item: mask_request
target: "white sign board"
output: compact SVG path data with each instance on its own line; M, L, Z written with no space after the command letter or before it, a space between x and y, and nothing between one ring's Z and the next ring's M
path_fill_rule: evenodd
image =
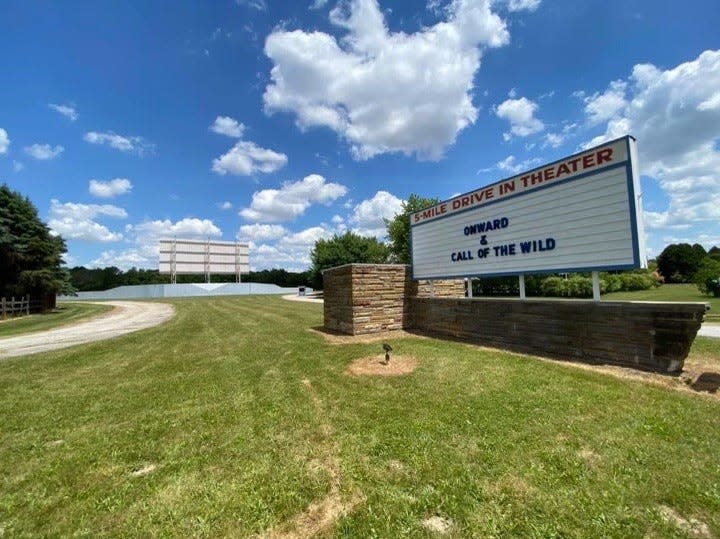
M161 239L159 253L159 270L161 274L237 274L249 272L249 253L248 244L230 242L181 239Z
M627 136L457 197L415 213L411 217L412 267L414 279L429 279L628 269L646 267L646 261L635 140Z

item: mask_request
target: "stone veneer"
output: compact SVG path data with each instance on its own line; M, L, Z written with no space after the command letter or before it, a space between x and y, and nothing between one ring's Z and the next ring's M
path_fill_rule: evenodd
M324 290L324 311L325 329L355 335L411 328L410 297L452 297L459 298L464 296L464 281L434 281L433 283L413 281L410 274L410 267L406 265L374 264L350 264L329 269L323 272Z
M669 373L680 371L708 307L705 303L605 302L568 300L464 298L464 281L435 281L431 284L412 280L409 266L399 265L350 264L326 270L323 274L325 329L355 335L403 329L408 329L536 355L598 363L606 363Z
M702 303L614 302L599 302L580 300L542 300L482 299L412 298L413 328L427 334L457 338L483 345L553 358L580 360L585 362L612 364L640 369L669 373L680 372L703 319L707 305Z

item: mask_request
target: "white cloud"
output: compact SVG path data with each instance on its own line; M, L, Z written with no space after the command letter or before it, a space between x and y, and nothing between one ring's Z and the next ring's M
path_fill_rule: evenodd
M266 39L265 52L274 65L270 73L271 81L264 93L265 110L269 113L280 111L293 113L300 128L329 127L347 140L356 159L368 159L383 153L399 152L425 159L440 159L446 148L454 143L459 132L476 121L477 110L472 103L473 80L479 68L483 48L507 45L510 37L504 21L491 11L491 0L455 0L447 7L445 20L411 34L389 31L376 0L353 0L341 3L330 11L330 22L346 34L339 40L325 32L277 29Z
M114 266L124 271L126 271L133 267L140 268L146 268L153 267L157 269L157 262L153 265L150 259L142 254L138 249L129 249L121 252L117 252L113 250L102 252L99 257L91 261L88 267L102 268Z
M158 268L159 242L160 237L175 237L187 239L194 239L217 238L222 235L221 231L211 220L194 218L185 218L175 222L168 220L160 220L144 221L136 225L126 225L125 230L125 237L135 246L122 251L111 250L104 252L96 259L90 264L97 267L114 266L126 270L132 267Z
M496 163L495 168L510 176L516 175L522 172L527 171L538 165L543 161L539 158L532 158L524 160L518 163L512 154L503 160Z
M64 147L59 145L53 147L48 144L35 144L24 148L25 153L37 160L50 160L56 158L64 151Z
M220 203L217 203L218 208L224 211L229 210L233 208L233 204L228 201L224 201Z
M107 227L97 222L96 218L105 217L123 219L127 218L127 212L122 208L111 205L103 205L72 203L61 203L56 199L52 199L49 215L48 225L55 233L60 234L63 238L91 242L115 242L123 239L123 234L110 231Z
M562 145L565 139L565 135L560 133L547 133L545 136L545 144L550 146L553 148L557 148Z
M525 137L544 130L544 124L534 116L538 108L538 105L524 97L517 99L509 99L500 104L495 110L497 117L510 121L510 133L504 133L505 140L510 140L511 136Z
M392 219L396 215L402 212L402 200L398 198L386 191L380 190L371 199L367 199L356 205L349 220L353 227L354 232L363 236L374 236L381 239L386 236L386 227L384 219Z
M310 254L316 242L320 239L330 239L336 231L324 225L312 227L296 232L288 232L278 241L274 243L250 243L250 260L252 270L258 270L282 267L289 271L304 271L310 266L311 262Z
M13 169L15 172L19 172L23 170L25 168L23 164L24 163L22 163L18 161L13 161Z
M6 130L0 127L0 154L3 154L7 153L8 148L10 144L10 140Z
M313 4L311 5L309 9L314 10L320 9L324 7L327 4L328 0L314 0Z
M508 0L508 11L515 12L523 10L534 11L540 6L541 0Z
M53 109L60 114L68 118L69 120L74 122L78 118L78 114L74 106L70 105L60 105L50 103L52 104L48 104L49 108Z
M280 225L263 224L255 223L257 224L243 225L239 228L237 236L239 239L257 241L277 240L289 233L286 228Z
M259 11L267 11L267 6L265 0L236 0L236 4L246 6L255 9Z
M281 169L287 164L287 155L268 149L262 148L249 141L239 141L226 153L213 161L211 170L221 175L229 173L235 175L251 175L258 172L267 173L271 173Z
M218 134L219 134L234 138L241 138L245 128L244 124L240 123L236 120L230 117L224 116L217 116L214 122L210 127L210 130Z
M116 178L106 182L93 179L89 180L89 191L91 195L102 198L110 198L128 193L132 190L132 184L128 179L120 178Z
M585 111L588 117L590 124L595 125L609 120L614 117L626 106L625 95L627 84L621 80L610 82L608 89L602 94L596 93L591 96L583 97L585 104Z
M316 174L312 174L299 181L293 183L289 182L284 183L280 189L267 189L253 193L251 206L240 211L240 215L247 220L262 222L278 222L291 220L301 215L314 203L328 204L341 197L347 193L347 188L341 184L333 183L327 183L324 177Z
M696 234L705 234L720 221L720 152L717 145L720 140L720 106L714 106L720 86L720 51L704 51L698 58L664 71L648 63L635 65L627 84L627 96L624 104L606 124L604 133L588 142L586 148L630 133L638 139L640 172L657 180L661 188L669 197L669 206L661 211L646 212L646 222L649 228L656 230L690 226ZM618 81L611 83L608 92L618 87Z
M118 150L129 153L134 153L143 156L154 151L154 145L149 143L139 136L125 136L117 134L111 131L105 132L98 132L92 131L86 133L83 138L88 143L99 145L107 145Z

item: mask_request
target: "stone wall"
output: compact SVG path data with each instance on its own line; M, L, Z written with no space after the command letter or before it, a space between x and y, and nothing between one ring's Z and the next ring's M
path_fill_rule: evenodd
M470 299L412 298L413 327L425 333L462 339L484 345L542 356L618 365L648 370L671 373L680 371L708 307L702 303L604 302L572 300L546 300Z
M410 328L411 322L410 297L427 297L434 293L434 297L464 297L464 281L435 281L432 286L425 282L418 282L411 279L409 265L374 264L351 264L333 268L323 272L324 289L324 327L329 330L355 335Z
M461 339L479 344L541 356L613 364L668 373L680 371L703 319L707 304L699 303L605 302L566 300L464 298L464 281L435 281L431 284L412 280L409 265L391 265L352 264L331 269L323 272L325 329L356 335L411 328L422 333Z

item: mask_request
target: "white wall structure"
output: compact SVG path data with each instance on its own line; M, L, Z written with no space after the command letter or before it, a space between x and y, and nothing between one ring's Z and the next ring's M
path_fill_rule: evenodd
M159 239L159 270L161 274L170 274L172 283L176 283L176 274L204 274L208 283L211 274L235 274L240 283L240 274L249 272L249 248L247 243L183 239Z
M627 136L462 195L415 213L411 218L412 264L413 279L437 279L480 276L494 276L557 272L615 270L646 267L641 198L635 139Z

